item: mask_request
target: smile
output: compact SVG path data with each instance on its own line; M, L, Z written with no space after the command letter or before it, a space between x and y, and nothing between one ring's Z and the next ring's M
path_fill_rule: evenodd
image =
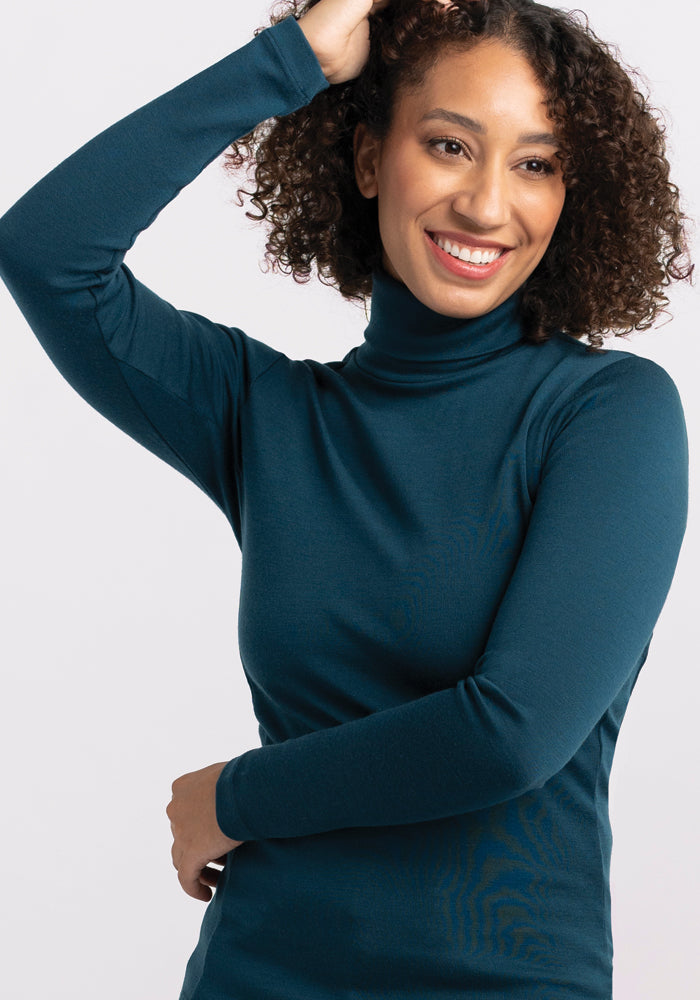
M504 267L510 258L513 248L500 245L474 247L425 230L426 244L439 267L466 281L487 282Z
M477 265L487 265L492 263L506 252L506 248L502 248L484 249L474 248L444 239L438 235L433 234L429 234L431 239L440 249L465 262Z

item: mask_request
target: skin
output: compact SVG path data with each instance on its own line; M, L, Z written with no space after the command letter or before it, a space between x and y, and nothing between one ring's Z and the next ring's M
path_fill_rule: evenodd
M227 762L220 762L178 777L172 784L172 797L166 809L173 837L171 857L183 890L192 897L206 902L210 900L219 876L218 869L210 867L211 862L224 865L226 855L244 842L228 838L221 830L216 819L216 784L221 771Z
M517 290L535 269L548 247L563 207L566 192L556 154L556 142L546 110L544 93L524 55L497 40L487 40L468 50L444 55L427 73L419 89L399 94L389 134L380 142L361 124L355 134L355 165L358 187L366 198L377 198L384 267L422 302L443 315L468 318L489 313ZM509 249L502 266L489 278L451 274L434 252L427 234L457 234L459 244L474 247L474 239ZM470 119L474 127L440 117L423 119L438 108ZM524 136L539 136L541 141L522 141Z

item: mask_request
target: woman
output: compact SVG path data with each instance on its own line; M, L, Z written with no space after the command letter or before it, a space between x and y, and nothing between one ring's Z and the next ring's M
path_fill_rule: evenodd
M243 48L102 133L44 178L0 220L2 275L50 357L87 401L202 488L225 513L242 551L239 647L260 725L261 747L176 779L169 807L174 863L184 891L209 903L180 999L271 997L610 998L612 981L607 784L617 733L671 583L684 533L687 507L687 440L680 396L664 368L624 351L600 350L601 333L648 327L664 303L663 285L690 275L676 192L669 182L660 127L606 48L569 18L524 0L469 2L324 0L279 20ZM303 280L312 264L348 298L372 295L364 343L336 362L294 361L241 331L174 308L143 286L121 261L136 235L178 191L237 138L231 162L256 162L255 202L272 221L269 254ZM271 134L244 136L274 116Z

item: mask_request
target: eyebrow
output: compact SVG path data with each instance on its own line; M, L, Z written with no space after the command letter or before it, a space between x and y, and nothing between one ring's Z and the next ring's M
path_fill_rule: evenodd
M437 108L428 112L421 118L421 122L428 120L438 119L450 122L480 135L486 135L487 129L483 124L473 119L458 113L441 108ZM559 143L554 134L548 132L520 134L517 141L522 144L542 144L558 147Z

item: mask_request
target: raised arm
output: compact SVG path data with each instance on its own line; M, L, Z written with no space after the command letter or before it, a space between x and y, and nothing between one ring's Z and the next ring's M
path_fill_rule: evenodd
M591 377L558 414L544 461L541 480L520 556L479 661L455 686L339 725L247 751L226 764L216 784L217 821L225 834L237 840L294 837L342 828L417 823L484 809L542 786L571 760L625 686L633 683L644 659L673 577L686 525L688 490L688 460L685 421L677 389L665 369L643 358L621 357Z
M269 117L284 115L302 106L329 84L296 20L290 18L265 31L237 51L119 121L80 148L35 185L0 220L0 273L47 354L68 382L105 417L203 488L236 525L235 490L230 478L237 457L232 454L237 403L250 383L278 354L239 331L173 307L137 280L122 260L140 232L152 223L162 208L235 140Z

